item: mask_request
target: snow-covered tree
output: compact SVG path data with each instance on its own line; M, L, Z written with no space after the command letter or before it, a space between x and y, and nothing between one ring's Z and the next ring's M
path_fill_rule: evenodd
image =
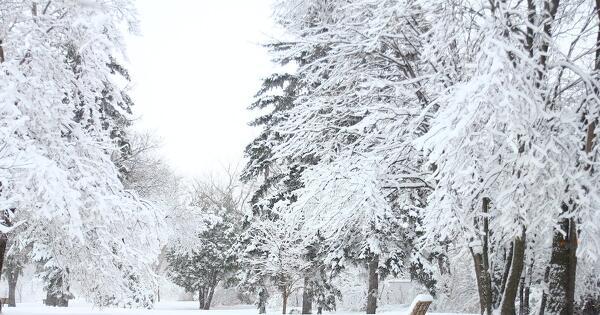
M191 190L188 211L197 212L198 217L204 221L193 230L184 231L188 236L184 238L172 237L167 248L168 275L177 284L183 287L186 291L198 293L199 305L200 309L209 310L217 284L230 285L234 282L239 266L239 254L236 247L241 230L241 226L247 201L248 194L244 186L239 183L237 172L230 167L221 178L215 177L195 181Z
M21 275L23 274L23 270L28 261L27 257L28 251L27 249L20 248L19 244L16 244L14 239L9 242L8 249L6 254L5 263L5 267L3 270L4 275L8 283L8 301L7 303L9 307L16 307L16 296L17 284Z
M163 216L154 208L124 188L112 157L123 148L118 130L125 125L120 119L128 115L129 102L118 66L124 58L123 30L136 28L135 11L130 1L33 1L1 2L0 7L0 37L3 54L0 66L0 80L4 83L0 88L0 133L3 139L0 180L2 184L1 209L15 209L9 212L12 222L24 222L15 237L21 243L31 247L31 260L44 263L44 268L62 276L61 287L75 282L83 295L98 304L132 302L132 278L140 291L153 289L154 277L150 267L157 253L160 235L156 233Z
M311 234L321 231L329 244L328 262L342 268L348 263L371 266L367 312L375 312L378 280L389 274L404 273L431 283L431 277L422 272L427 263L425 257L411 248L418 235L419 219L417 210L423 206L429 184L425 182L420 165L424 162L421 153L411 142L429 128L419 118L424 107L429 105L429 96L422 76L432 69L429 64L419 59L422 33L427 31L419 6L411 2L395 1L279 1L276 18L293 39L289 55L293 56L306 51L315 52L315 57L300 65L297 71L301 88L292 108L277 115L281 122L272 128L285 138L276 148L274 157L284 164L287 160L312 159L313 163L307 165L300 178L302 186L292 193L299 199L290 205L289 215L306 221L304 233Z
M241 261L245 267L242 274L242 284L251 286L260 283L259 290L268 284L276 288L281 296L282 304L282 314L286 314L288 299L293 292L300 289L303 284L303 271L306 263L303 259L303 250L302 237L299 233L297 222L285 220L283 217L275 220L255 220L245 232L250 242L245 246Z
M296 60L295 56L304 56L293 76L296 90L284 110L270 112L268 131L278 137L264 137L268 154L250 161L270 164L267 175L276 173L289 180L289 166L304 160L294 190L271 188L272 197L283 191L287 199L262 197L256 204L276 213L278 220L296 222L302 235L321 233L325 238L328 263L343 267L346 262L372 264L371 279L390 273L406 273L433 289L436 277L447 279L447 272L471 258L474 267L482 314L498 309L507 315L516 311L517 299L522 314L535 307L558 313L573 313L576 298L597 289L589 268L596 262L598 193L596 187L598 97L597 64L598 11L595 2L546 0L477 2L469 1L282 1L277 2L275 18L288 35L283 60ZM590 279L575 285L577 265L586 266L583 278ZM374 298L368 300L367 312L375 312ZM376 282L371 280L370 297L377 290ZM531 290L544 291L538 297L530 297Z
M469 248L473 260L478 282L482 313L491 314L493 308L499 308L502 314L513 314L520 287L522 292L520 306L522 312L529 312L529 288L533 283L548 282L549 286L537 306L551 313L572 314L574 310L576 256L584 257L589 248L577 249L578 238L595 247L598 229L584 225L595 220L590 214L598 209L597 193L590 185L596 175L589 171L589 160L595 153L583 150L592 123L582 126L582 114L589 108L597 108L597 97L594 92L598 83L594 73L597 28L595 3L582 1L545 1L470 3L449 1L443 4L430 2L428 16L432 29L426 53L438 67L437 80L448 85L431 108L436 117L429 132L421 138L435 172L431 179L437 183L424 218L430 247L439 244L439 240L449 241L454 249ZM494 289L494 274L503 252L505 257L498 283L499 290ZM445 218L445 224L440 224L440 218Z

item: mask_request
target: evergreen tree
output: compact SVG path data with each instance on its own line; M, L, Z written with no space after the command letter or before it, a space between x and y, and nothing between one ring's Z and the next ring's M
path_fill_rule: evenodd
M202 181L197 181L193 188L190 210L200 212L205 219L201 227L197 227L192 244L182 244L180 239L175 238L167 249L168 275L171 280L189 292L198 292L199 308L206 310L210 308L215 289L220 284L225 286L232 285L239 268L239 260L236 246L241 229L240 224L245 203L246 193L243 188L238 185L236 172L228 172L225 183L213 179Z

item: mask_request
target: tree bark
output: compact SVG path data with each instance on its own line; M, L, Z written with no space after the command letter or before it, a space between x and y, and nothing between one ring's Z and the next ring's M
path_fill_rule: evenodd
M477 282L478 291L480 304L480 314L492 315L491 287L491 278L487 266L485 266L483 258L481 253L476 253L471 248L471 253L473 258Z
M525 284L525 280L524 276L522 276L520 281L519 290L519 310L518 314L520 315L524 315L524 298Z
M530 300L530 283L528 283L525 287L524 292L523 307L523 315L529 315L530 309L529 298Z
M282 314L287 314L287 304L289 293L286 286L284 286L282 292Z
M5 59L4 56L3 46L2 48L3 41L1 40L0 40L0 63L3 63Z
M532 257L531 261L527 269L526 274L527 272L527 277L525 290L524 297L524 314L528 315L530 312L531 307L530 304L530 291L531 285L533 281L533 274L535 263L535 259Z
M198 294L199 308L201 311L204 307L205 302L204 299L204 289L202 288L200 290L199 288Z
M378 294L378 290L379 280L378 274L379 256L375 255L368 264L368 292L367 301L366 314L376 314Z
M561 231L555 231L552 244L552 251L549 269L548 288L548 292L546 292L546 311L550 314L554 314L565 315L574 314L574 301L576 270L577 259L576 255L577 245L577 237L576 224L574 219L561 219L560 226ZM563 213L568 212L568 206L563 203Z
M15 299L16 292L16 288L20 270L11 270L7 275L8 284L9 284L8 302L8 306L11 307L16 307L16 297Z
M262 287L261 286L259 293L259 299L258 304L259 314L266 314L266 309L267 293L266 288Z
M2 233L0 233L0 274L2 274L4 263L7 244L8 239L6 234Z
M0 274L1 276L3 270L5 259L5 255L8 242L8 237L9 236L4 233L0 233ZM8 227L12 226L12 223L9 216L9 211L14 213L15 209L10 209L6 210L0 210L1 211L0 224L1 224ZM1 191L2 184L0 181L0 193Z
M496 307L498 307L501 302L502 295L505 290L507 280L510 273L514 247L513 249L514 244L511 244L507 257L505 257L505 264L503 273L501 281L500 296L500 298Z
M521 236L516 238L513 243L513 252L511 266L511 270L508 278L507 279L505 290L504 289L500 313L502 315L514 315L516 311L515 308L515 303L519 287L519 283L523 272L525 251L526 233L523 226L523 230Z
M309 288L309 278L305 276L304 281L304 286L302 298L302 314L312 314L312 293Z
M489 243L488 245L489 237L489 221L487 214L489 211L490 200L487 198L483 198L482 203L482 212L484 215L482 219L483 236L481 252L473 250L473 248L470 248L471 253L474 263L474 267L476 275L480 305L480 314L492 315L492 291L491 278L489 264ZM475 225L478 225L476 220Z
M545 289L542 294L542 298L541 298L539 315L544 315L547 303L547 293ZM544 276L544 282L546 285L549 281L550 267L548 266L545 271Z
M207 295L205 299L205 303L203 309L205 310L209 310L211 306L212 301L214 294L214 292L216 285L212 287L207 289L208 290Z
M203 296L201 304L201 309L205 310L209 310L211 306L212 301L214 294L215 289L218 283L217 279L218 273L214 271L210 273L210 278L207 286L202 289L202 292Z

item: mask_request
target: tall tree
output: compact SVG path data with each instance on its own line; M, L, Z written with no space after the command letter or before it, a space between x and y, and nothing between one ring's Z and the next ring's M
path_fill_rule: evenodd
M9 219L26 222L16 237L21 243L31 245L31 258L35 261L43 261L64 276L63 283L76 284L89 299L101 305L108 300L129 300L132 276L141 288L153 288L154 276L147 271L158 251L159 235L153 234L162 217L155 209L124 188L119 179L119 172L111 157L121 149L114 132L119 127L118 116L126 116L128 103L115 69L116 60L123 60L123 30L136 28L135 11L130 1L33 1L3 2L0 6L0 25L11 25L2 34L4 61L0 66L1 81L7 83L0 86L1 121L0 131L4 140L1 179L3 189L0 202L2 209L15 209L8 214ZM119 111L121 115L113 115L112 110Z

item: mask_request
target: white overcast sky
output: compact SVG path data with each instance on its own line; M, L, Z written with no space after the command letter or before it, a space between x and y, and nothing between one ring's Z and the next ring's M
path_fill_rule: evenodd
M255 115L246 110L263 77L272 72L274 68L265 49L259 46L275 34L271 17L271 1L264 0L136 0L141 26L141 36L132 38L128 44L128 53L134 81L133 96L136 102L135 114L141 118L136 123L140 129L152 130L163 140L162 154L180 175L193 176L220 171L225 166L238 163L242 160L244 147L258 131L247 126L248 121Z

